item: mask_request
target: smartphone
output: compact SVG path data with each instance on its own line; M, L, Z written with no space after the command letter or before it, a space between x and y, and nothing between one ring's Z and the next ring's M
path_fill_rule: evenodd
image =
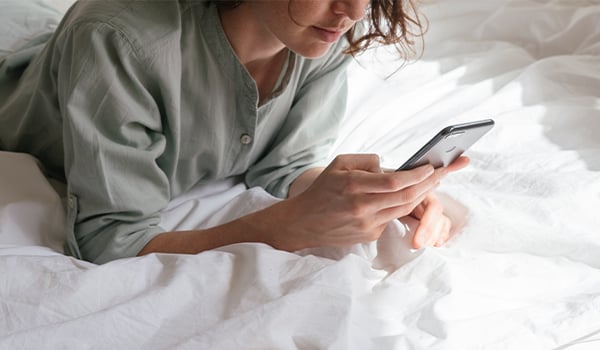
M401 166L395 171L409 170L427 164L431 164L435 168L447 166L455 160L484 135L495 125L493 119L486 119L467 123L452 125L444 128L420 149Z

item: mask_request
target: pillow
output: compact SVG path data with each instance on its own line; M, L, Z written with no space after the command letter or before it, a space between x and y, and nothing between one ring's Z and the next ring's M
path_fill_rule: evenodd
M69 8L76 0L39 0L39 2L44 3L45 3L49 6L56 9L62 13L65 13Z
M75 0L2 0L0 4L0 78L8 72L17 71L28 64L32 56L40 50L55 30L68 7Z
M23 246L41 245L62 253L65 239L65 211L60 197L42 173L34 157L24 154L5 152L0 152L0 215L0 245ZM5 73L27 64L32 56L38 52L55 30L66 10L76 0L1 0L0 5L0 81Z
M66 214L62 200L57 191L44 176L34 156L22 153L4 152L0 151L0 204L0 245L17 246L44 246L61 253L65 252L63 246L66 239L66 228L65 224Z
M38 37L52 33L56 28L62 17L63 13L53 5L48 4L45 0L5 0L0 3L1 8L0 15L0 56L5 56L26 46L32 40Z

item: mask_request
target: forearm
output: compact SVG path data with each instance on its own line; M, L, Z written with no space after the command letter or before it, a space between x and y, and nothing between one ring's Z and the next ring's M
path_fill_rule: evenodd
M209 250L236 243L253 242L269 244L275 248L292 251L304 247L302 243L297 241L291 243L290 237L283 232L293 210L287 200L273 206L245 216L225 224L207 229L170 232L163 233L153 238L137 255L142 255L159 252L164 253L189 254L196 254L203 251ZM292 198L303 192L310 186L323 170L323 168L312 168L300 175L290 186L288 197Z
M241 230L238 223L235 221L224 225L202 230L178 231L162 233L155 237L140 251L138 255L144 255L153 253L196 254L205 250L209 250L228 245L249 240L249 234ZM253 241L258 241L258 238L254 237Z
M305 247L297 245L299 241L292 244L288 238L292 235L286 234L287 221L290 216L285 214L290 211L285 201L267 208L245 216L225 224L206 229L198 230L165 232L153 238L137 255L143 255L155 253L194 254L232 244L245 242L264 243L278 249L291 251Z

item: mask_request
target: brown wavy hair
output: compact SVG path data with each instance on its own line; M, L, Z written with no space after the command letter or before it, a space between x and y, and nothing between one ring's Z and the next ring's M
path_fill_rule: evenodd
M355 25L350 31L346 33L346 38L350 46L346 49L345 53L353 56L361 53L374 46L394 46L404 59L416 54L415 45L415 39L422 39L426 29L426 24L419 12L416 0L372 0L368 9L365 22L367 27L365 33L357 32L359 29ZM240 5L245 0L211 0L219 6L228 7L235 7Z

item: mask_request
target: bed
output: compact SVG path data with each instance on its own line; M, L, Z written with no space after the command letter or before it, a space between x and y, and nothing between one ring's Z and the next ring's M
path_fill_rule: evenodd
M65 198L60 184L45 178L33 156L0 151L0 349L540 349L600 349L600 68L600 0L430 0L421 5L430 23L421 59L402 66L383 48L359 57L350 68L350 96L345 124L331 156L342 153L377 152L386 167L396 167L444 125L490 117L496 121L496 127L470 150L471 166L445 179L439 191L452 199L466 221L465 228L444 247L411 250L398 222L390 225L379 241L342 250L318 249L287 253L262 244L237 244L196 255L157 254L96 265L63 255ZM169 230L211 226L277 201L263 191L225 182L209 187L200 187L174 200L164 212L160 223ZM10 12L14 19L0 34L15 33L30 39L51 31L71 1L33 0L19 4L32 8ZM5 55L24 43L1 41Z

